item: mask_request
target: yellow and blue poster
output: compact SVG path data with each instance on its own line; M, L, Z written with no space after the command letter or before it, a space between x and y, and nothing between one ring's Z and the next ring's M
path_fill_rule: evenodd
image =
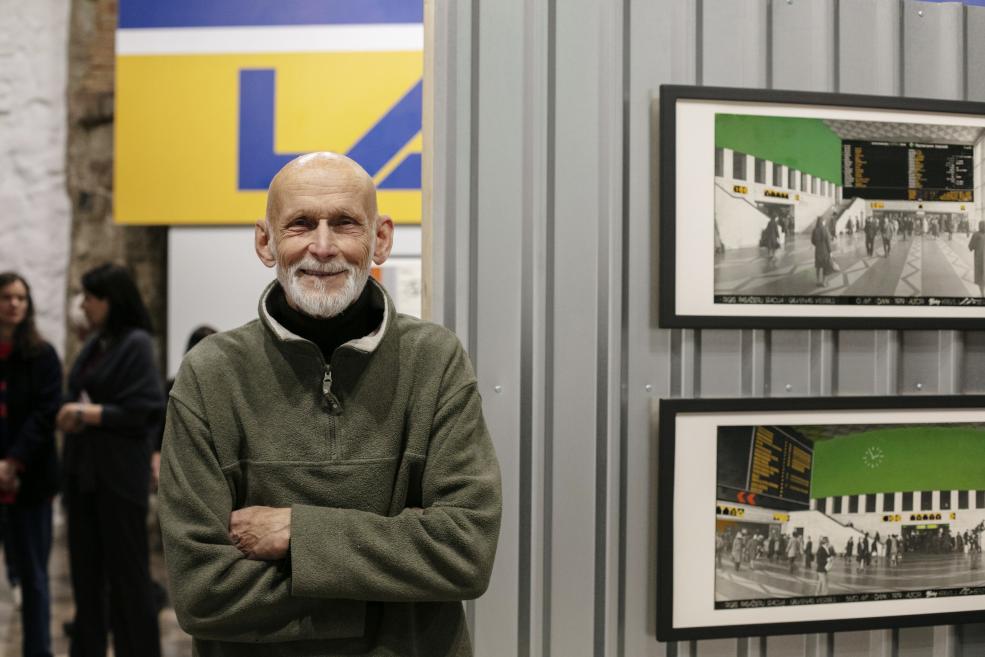
M264 215L266 186L279 168L300 153L323 150L344 153L361 163L378 185L380 210L399 223L421 223L421 143L423 15L421 0L121 0L116 41L116 107L114 215L118 224L250 224Z

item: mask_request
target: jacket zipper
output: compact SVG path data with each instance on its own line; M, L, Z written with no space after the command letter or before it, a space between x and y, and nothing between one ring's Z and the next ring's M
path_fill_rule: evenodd
M324 369L322 384L322 390L323 396L327 403L329 408L330 420L330 448L333 460L338 458L336 427L337 421L335 417L341 412L341 407L340 403L331 390L333 380L330 362L326 363Z

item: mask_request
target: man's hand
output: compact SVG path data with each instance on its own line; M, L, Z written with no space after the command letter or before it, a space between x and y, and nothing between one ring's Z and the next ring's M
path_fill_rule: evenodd
M17 472L15 466L9 459L0 460L0 491L7 492L14 491L17 487Z
M160 481L161 451L154 451L152 454L150 463L151 471L151 489L155 491L158 490Z
M230 516L229 529L230 540L248 559L259 560L279 560L287 557L290 543L291 509L260 506L252 506L233 511Z
M84 426L82 415L82 404L74 402L63 404L56 417L56 424L58 428L65 433L75 433L81 430Z

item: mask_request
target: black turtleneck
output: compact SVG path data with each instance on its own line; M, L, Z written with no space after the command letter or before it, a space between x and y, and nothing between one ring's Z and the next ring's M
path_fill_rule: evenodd
M315 318L289 307L282 287L278 285L270 294L267 307L272 316L287 329L296 335L312 342L320 349L327 364L334 350L345 342L363 337L371 333L379 327L383 318L383 300L374 294L373 284L367 281L362 293L351 305L338 315L328 318Z

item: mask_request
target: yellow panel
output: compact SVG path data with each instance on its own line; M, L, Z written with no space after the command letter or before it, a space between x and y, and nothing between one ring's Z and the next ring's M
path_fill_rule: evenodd
M216 224L251 223L264 214L265 192L237 190L238 116L239 71L244 68L273 68L277 71L275 145L277 152L346 151L420 79L422 67L421 52L378 53L291 53L287 54L127 56L117 57L115 203L116 222L134 224ZM380 209L402 223L419 223L421 214L420 191L380 191Z

